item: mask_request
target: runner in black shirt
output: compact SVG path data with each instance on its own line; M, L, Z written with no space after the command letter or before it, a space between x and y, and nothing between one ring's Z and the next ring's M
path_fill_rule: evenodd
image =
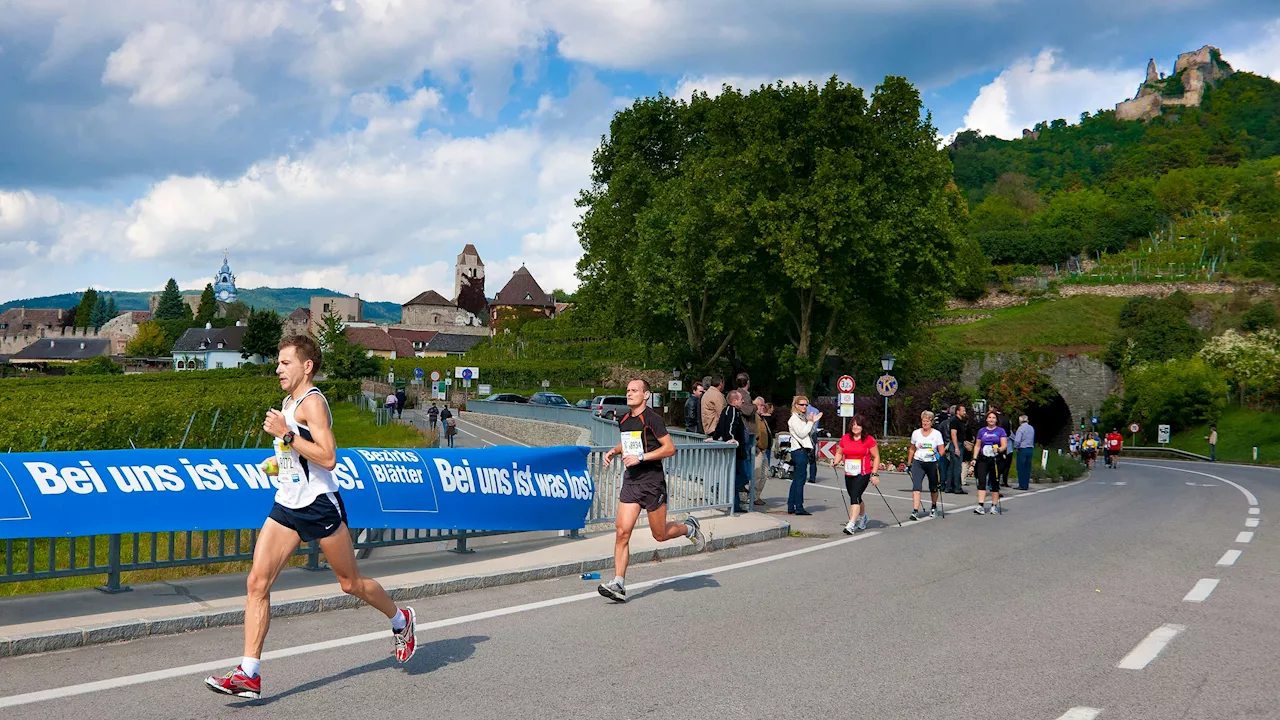
M650 529L655 539L660 542L683 536L689 538L700 551L706 548L706 538L697 519L690 514L684 523L667 522L667 488L661 460L675 455L675 446L660 415L646 407L651 394L647 381L636 379L628 383L626 395L629 412L619 420L622 442L604 454L603 462L607 467L615 456L622 456L625 467L617 512L615 551L615 577L609 584L601 584L598 588L600 595L618 602L626 602L625 573L629 559L629 540L642 508L647 511Z

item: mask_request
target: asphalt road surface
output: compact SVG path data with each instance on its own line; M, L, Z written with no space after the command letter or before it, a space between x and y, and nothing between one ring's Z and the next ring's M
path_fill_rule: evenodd
M833 514L820 533L632 568L629 603L617 606L594 594L595 583L568 578L419 600L419 652L408 665L396 666L385 620L369 608L277 620L268 639L262 700L241 702L203 689L204 675L229 669L239 660L241 630L226 628L0 661L2 718L600 718L976 718L1047 719L1280 718L1280 535L1268 530L1268 510L1280 503L1280 471L1168 461L1128 462L1118 470L1096 469L1087 482L1008 500L1002 517L952 511L945 519L875 527L852 538L840 534ZM779 480L768 495L786 492Z

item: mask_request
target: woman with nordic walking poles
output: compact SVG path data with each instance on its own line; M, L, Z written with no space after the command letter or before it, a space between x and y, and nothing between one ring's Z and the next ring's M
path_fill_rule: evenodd
M1009 439L1004 429L997 426L998 416L995 411L989 411L986 416L986 426L978 431L974 446L975 480L978 490L978 505L974 510L975 514L985 514L984 505L985 495L988 490L992 494L991 514L999 514L1003 511L999 508L999 492L1000 488L997 467L997 461L1000 453L1007 451Z
M806 396L798 395L793 398L790 417L788 421L788 429L792 437L791 458L794 464L794 470L788 496L788 514L811 515L803 506L804 487L809 471L809 463L816 462L816 458L813 433L822 416L820 412L813 416L811 421L807 416L809 404Z
M864 419L862 415L854 415L850 422L849 429L837 445L832 463L833 468L843 467L845 484L850 500L850 519L843 529L843 533L851 535L867 528L866 504L861 497L870 483L878 486L879 482L878 468L880 460L879 450L875 439L865 433Z
M921 413L921 427L913 431L910 437L910 473L912 484L912 495L913 507L909 520L918 521L923 515L923 509L921 505L921 495L924 479L928 477L931 500L930 518L937 516L940 485L939 462L945 442L941 433L933 427L934 414L930 411L926 410Z

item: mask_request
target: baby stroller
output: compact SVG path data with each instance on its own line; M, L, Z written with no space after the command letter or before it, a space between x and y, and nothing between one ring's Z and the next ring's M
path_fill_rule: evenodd
M774 478L791 478L794 470L794 465L791 459L791 436L786 433L781 433L775 436L772 452L772 461L768 469L769 477Z

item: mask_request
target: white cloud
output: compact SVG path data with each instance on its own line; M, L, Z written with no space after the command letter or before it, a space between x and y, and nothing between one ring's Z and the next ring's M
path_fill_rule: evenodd
M785 86L794 83L804 84L808 82L823 83L825 79L795 75L779 78L760 75L748 76L741 75L697 76L685 76L680 79L671 95L673 98L689 101L695 92L704 92L713 97L719 96L726 84L746 94L764 85L772 85L780 80Z
M185 106L217 108L220 114L235 115L249 97L229 75L233 64L233 55L229 48L207 40L185 26L174 24L151 23L128 37L122 46L108 56L102 79L104 83L126 87L133 91L129 101L140 106L164 109Z
M976 129L985 134L1010 139L1021 137L1022 130L1031 128L1038 122L1062 118L1075 123L1081 113L1111 108L1134 94L1143 77L1141 69L1114 69L1072 68L1058 60L1053 50L1043 50L1034 58L1021 58L1005 69L990 83L982 88L964 118L964 129Z
M1224 49L1223 56L1235 69L1248 71L1280 81L1280 18L1265 26L1262 38L1243 48L1236 50Z

